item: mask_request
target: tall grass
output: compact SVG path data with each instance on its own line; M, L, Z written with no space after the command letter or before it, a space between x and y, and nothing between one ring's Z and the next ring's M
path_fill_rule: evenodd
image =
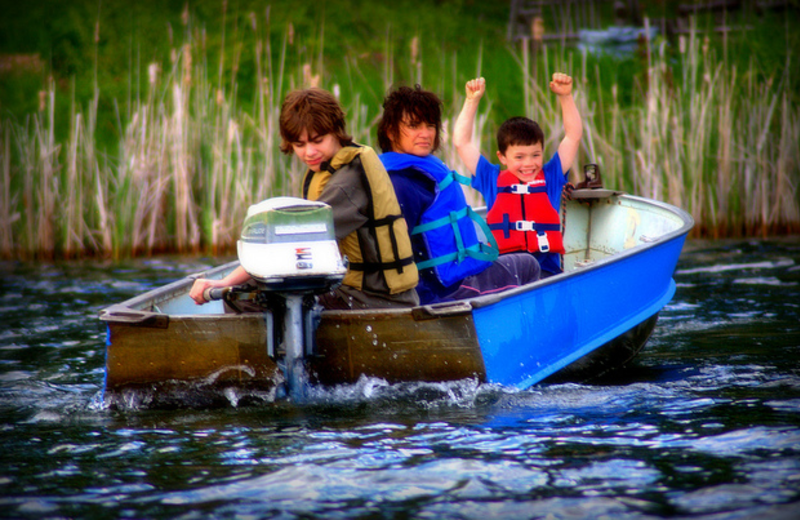
M203 31L184 18L183 37L166 60L148 63L145 88L117 111L119 143L114 153L98 149L99 90L85 108L73 102L69 134L64 143L55 142L56 87L51 81L42 92L42 109L22 122L0 120L0 256L7 258L45 258L91 255L114 257L171 252L215 254L232 250L248 205L274 195L298 195L302 164L280 152L277 121L282 98L289 89L317 84L340 94L348 115L349 130L358 141L371 145L383 94L370 88L366 76L377 73L385 93L398 70L446 98L442 159L463 171L449 136L463 99L464 81L481 73L484 55L463 57L454 52L424 53L417 37L406 51L397 51L389 30L385 39L383 65L378 71L365 71L355 58L345 58L347 89L326 81L325 56L299 49L290 25L277 49L267 36L270 10L261 18L252 15L247 29L255 34L253 47L244 48L240 34L224 35L234 52L208 56ZM564 133L557 98L547 89L547 79L555 70L569 72L576 80L575 97L584 122L584 137L577 171L587 162L600 163L606 186L673 203L690 211L698 223L695 234L714 236L800 231L798 184L800 177L800 109L791 101L789 66L766 83L716 57L702 38L692 34L675 51L662 42L648 49L633 104L621 102L615 74L592 63L588 56L553 46L531 55L524 47L509 49L518 62L522 104L518 111L538 120L546 134L546 150L552 154ZM493 156L495 125L490 117L500 99L493 99L491 85L503 79L488 77L489 88L474 130L485 154ZM245 58L255 64L255 80L244 93L236 71ZM480 204L480 196L470 193L472 203Z
M92 254L115 257L166 252L219 252L232 248L248 205L271 195L297 193L290 179L300 177L300 167L280 152L276 123L281 95L284 71L281 62L274 74L271 48L260 39L254 52L258 55L259 70L252 112L237 108L238 85L234 79L229 86L220 79L229 65L221 58L216 79L203 52L202 42L187 25L185 42L173 50L169 63L149 63L146 93L132 101L124 121L120 115L118 155L111 158L96 148L97 97L83 110L74 104L65 154L54 138L55 85L50 84L43 96L45 107L21 125L5 119L0 126L2 150L2 208L0 212L0 255L6 258L46 258Z
M606 186L671 203L690 211L698 224L694 234L715 237L800 232L800 205L798 201L798 182L800 178L800 108L791 102L793 94L788 87L789 64L777 75L760 84L746 71L742 73L723 59L718 59L709 48L708 41L693 32L680 42L676 57L672 57L665 41L646 46L646 74L638 88L639 96L630 107L624 107L616 95L617 85L612 85L610 98L598 87L603 71L587 71L585 54L580 68L558 58L558 53L545 50L545 57L539 65L548 75L557 70L570 71L578 81L576 99L584 121L584 137L579 161L600 163ZM532 99L527 114L539 121L545 131L548 150L554 150L563 133L558 106L546 87L529 81L526 96Z

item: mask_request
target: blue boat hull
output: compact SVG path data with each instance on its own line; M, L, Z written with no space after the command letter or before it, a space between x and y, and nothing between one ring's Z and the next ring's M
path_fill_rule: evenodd
M577 273L562 280L556 276L532 291L523 291L474 309L473 316L483 356L488 381L504 385L526 388L539 382L652 318L670 301L676 289L672 277L685 237L677 237L668 243L617 259L594 270Z
M539 384L552 384L569 382L586 383L594 383L617 382L628 373L629 364L643 349L655 328L658 318L657 314L632 328L542 380Z

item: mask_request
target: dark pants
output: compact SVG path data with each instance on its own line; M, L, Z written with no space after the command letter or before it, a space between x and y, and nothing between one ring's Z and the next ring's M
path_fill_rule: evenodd
M534 256L528 253L511 253L502 255L489 267L480 273L468 277L463 281L458 289L443 300L457 300L494 293L513 288L538 280L541 275L541 268Z

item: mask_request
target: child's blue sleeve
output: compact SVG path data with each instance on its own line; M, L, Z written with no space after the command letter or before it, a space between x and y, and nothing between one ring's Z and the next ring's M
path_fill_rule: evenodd
M560 207L562 191L567 179L567 173L562 172L562 166L558 152L544 165L543 170L547 188L548 198L552 206L558 211Z
M471 186L482 194L485 200L487 209L491 208L497 196L497 181L500 171L500 166L492 164L481 154L476 171L471 183Z

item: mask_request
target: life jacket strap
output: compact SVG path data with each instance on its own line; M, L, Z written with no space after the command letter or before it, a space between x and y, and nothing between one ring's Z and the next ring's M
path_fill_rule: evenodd
M538 247L540 252L545 253L549 252L550 250L549 240L546 233L542 232L538 232L537 235Z
M417 263L418 269L433 267L451 261L461 262L467 257L492 262L499 256L499 249L496 241L488 225L482 217L473 210L469 205L460 210L451 212L446 216L430 222L416 226L412 231L412 235L418 234L447 225L452 227L458 251ZM490 243L479 243L465 248L458 223L464 217L468 217L477 224Z
M471 179L468 177L459 174L455 171L451 170L449 174L443 178L441 182L439 182L437 186L440 192L447 187L454 181L456 181L463 185L470 186L471 184Z
M388 215L383 218L370 220L366 225L370 227L373 235L377 241L376 229L381 227L385 227L389 230L389 235L392 251L394 258L400 258L398 241L393 224L396 220L403 219L402 215ZM403 267L412 263L414 259L411 257L391 262L380 262L367 264L365 263L351 263L350 268L354 270L369 272L373 272L385 269L396 269L398 273L403 274Z
M468 257L489 262L496 260L498 256L498 250L487 244L483 243L478 243L473 246L464 249L465 257ZM439 256L439 257L416 263L419 270L429 268L454 261L458 262L459 254L457 251L449 254Z
M359 271L369 273L377 272L392 269L396 269L400 272L402 272L402 268L413 263L413 258L408 258L400 259L393 262L386 262L380 263L376 262L372 263L364 262L349 262L348 268L354 271Z
M525 184L513 184L513 185L501 187L497 190L501 193L508 193L518 195L522 195L538 193L546 193L546 186L532 186Z
M560 231L560 224L548 224L538 223L534 221L525 221L521 220L519 221L513 222L516 231L535 231L539 233L546 231Z
M538 223L534 221L527 221L523 220L515 221L511 221L509 214L503 214L503 221L498 223L489 224L488 227L494 231L502 231L505 239L509 239L510 231L519 231L521 232L534 231L538 234L542 234L546 231L561 231L560 224L550 223Z
M452 222L460 220L468 215L468 207L465 207L460 210L451 212L446 216L427 223L418 225L413 229L411 234L414 235L426 232L446 225L450 225ZM456 234L460 236L460 232Z

